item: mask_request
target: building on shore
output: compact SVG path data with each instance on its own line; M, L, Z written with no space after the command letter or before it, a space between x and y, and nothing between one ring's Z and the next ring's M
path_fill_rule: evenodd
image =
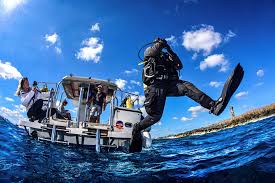
M231 118L234 118L235 116L235 114L233 106L230 106L230 112Z

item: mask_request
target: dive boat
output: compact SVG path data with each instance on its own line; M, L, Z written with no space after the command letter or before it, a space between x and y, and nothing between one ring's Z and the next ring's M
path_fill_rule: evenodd
M132 135L132 131L134 124L140 122L142 118L142 113L138 105L127 106L119 103L124 102L127 97L132 96L138 104L139 96L133 93L122 91L116 84L109 81L92 78L79 77L73 76L65 76L59 83L55 83L48 98L43 99L46 105L47 115L42 122L36 121L21 120L18 125L24 128L28 135L32 136L41 141L48 141L52 143L58 143L70 145L80 145L93 147L98 152L108 150L117 150L128 151ZM106 101L107 105L106 109L103 113L108 112L108 118L106 122L100 121L94 122L96 121L90 122L89 117L90 113L90 109L87 103L90 88L94 88L99 85L103 86L103 91L106 95ZM56 104L61 103L64 98L67 100L72 102L76 107L76 118L73 120L63 119L59 119L56 115L50 116L52 108L57 108ZM145 130L143 133L143 147L150 147L152 142L150 132ZM38 82L40 83L49 84L44 82ZM108 105L109 107L109 111L107 111Z

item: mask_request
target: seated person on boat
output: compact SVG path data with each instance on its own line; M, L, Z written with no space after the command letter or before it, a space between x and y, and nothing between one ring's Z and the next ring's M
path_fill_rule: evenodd
M42 92L38 89L37 84L37 82L35 82L34 81L32 89L29 85L29 82L27 77L23 77L19 82L18 87L16 93L16 95L20 97L22 105L26 107L27 113L28 118L30 118L30 121L39 120L40 123L46 116L47 109L44 109L43 106L43 99L48 98L49 98L50 94L50 92ZM51 115L53 115L56 113L56 109L53 108L51 111Z
M60 107L60 113L62 117L66 119L71 120L71 115L69 111L70 110L66 110L65 107L68 103L66 99L64 99Z

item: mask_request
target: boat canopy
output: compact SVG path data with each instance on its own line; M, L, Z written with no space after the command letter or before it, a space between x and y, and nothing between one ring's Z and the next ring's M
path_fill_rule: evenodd
M111 98L114 94L114 90L115 92L118 88L117 85L109 81L105 80L101 80L93 78L80 77L76 76L65 76L62 80L61 82L63 86L65 92L68 99L77 100L79 100L80 92L80 88L82 87L86 89L87 92L88 90L88 88L93 89L94 89L99 85L101 85L103 87L103 91L106 95L107 97L107 101L111 99Z

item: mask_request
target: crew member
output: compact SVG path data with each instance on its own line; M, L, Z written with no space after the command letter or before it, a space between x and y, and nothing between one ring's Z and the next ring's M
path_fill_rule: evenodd
M71 120L71 115L68 109L67 111L65 108L65 105L66 107L68 103L66 99L64 99L61 105L60 109L60 113L62 117L66 119Z
M103 89L102 85L98 85L97 88L97 92L93 98L92 101L93 105L91 109L91 117L95 117L96 112L97 114L96 119L97 117L96 122L99 123L100 121L100 116L102 112L102 110L105 111L106 105L106 95L103 91Z

